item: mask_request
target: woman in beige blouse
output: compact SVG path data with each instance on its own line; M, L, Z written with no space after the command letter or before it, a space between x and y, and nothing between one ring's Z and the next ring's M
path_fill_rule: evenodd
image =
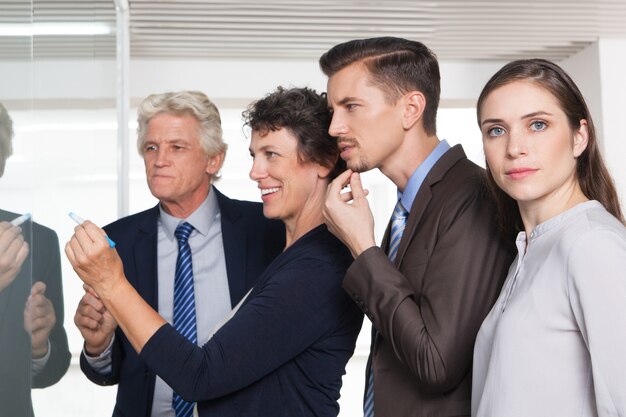
M496 73L483 89L478 102L478 117L488 169L488 178L497 195L501 223L507 232L518 232L516 242L518 252L498 300L485 320L477 337L474 354L472 414L479 417L550 416L609 416L626 415L626 269L626 229L613 183L600 155L592 120L582 95L570 77L558 66L544 59L513 61Z

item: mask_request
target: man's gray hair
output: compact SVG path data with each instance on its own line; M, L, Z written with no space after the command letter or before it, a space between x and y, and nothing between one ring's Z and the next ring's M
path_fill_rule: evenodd
M12 139L14 134L13 127L13 123L5 107L0 103L0 177L3 175L5 167L6 161L12 153Z
M151 119L161 113L167 113L181 116L190 115L196 118L200 125L200 144L207 154L211 156L226 152L227 146L223 139L220 114L216 106L204 93L197 91L179 91L148 95L138 107L138 136L137 147L140 155L144 155L144 142L148 124Z

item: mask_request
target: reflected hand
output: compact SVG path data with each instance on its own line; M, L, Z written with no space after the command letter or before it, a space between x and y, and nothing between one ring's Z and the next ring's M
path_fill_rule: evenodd
M370 247L375 246L374 231L374 221L367 197L368 191L363 189L359 173L355 173L348 169L336 178L328 187L325 206L323 212L325 222L329 230L349 248L354 258ZM349 184L352 191L343 193L340 191Z
M11 284L19 272L23 263L28 255L29 251L29 245L25 242L20 228L13 226L7 222L0 222L0 292Z
M53 304L45 295L46 285L40 281L34 283L31 289L31 293L27 300L24 311L24 327L27 332L31 334L31 346L33 358L40 358L46 355L48 351L48 341L50 333L56 323L56 317Z
M105 307L97 295L88 285L84 285L86 292L80 301L74 317L74 321L85 341L85 351L91 356L98 356L105 350L112 340L117 324L115 320Z
M74 228L75 233L65 247L65 252L74 270L83 282L91 287L99 296L104 297L116 285L126 281L123 271L123 265L116 250L110 247L104 231L88 220Z

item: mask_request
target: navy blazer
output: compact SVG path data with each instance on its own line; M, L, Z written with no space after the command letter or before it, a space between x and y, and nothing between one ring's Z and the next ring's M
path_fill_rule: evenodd
M263 273L237 313L202 347L194 345L168 324L163 325L144 345L140 355L150 367L179 394L189 401L197 401L199 417L336 417L339 411L338 400L346 363L352 355L364 316L341 286L346 270L352 261L351 252L321 224L297 240L276 258Z
M262 204L229 199L212 186L212 192L216 193L221 216L221 224L227 274L232 306L236 305L251 287L269 263L284 247L285 232L283 222L265 219L262 212ZM117 244L116 248L123 262L125 275L129 281L152 308L158 311L157 240L157 227L159 212L158 205L150 209L124 218L103 227L107 234ZM119 384L116 403L113 416L140 417L149 417L151 413L155 381L155 374L145 364L135 351L122 331L118 327L113 347L111 375L104 377L93 370L87 362L83 354L81 358L81 369L90 380L99 385L108 385Z

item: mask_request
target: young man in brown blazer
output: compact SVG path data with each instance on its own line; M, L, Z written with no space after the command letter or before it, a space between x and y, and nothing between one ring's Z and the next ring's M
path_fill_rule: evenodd
M351 41L335 46L320 58L320 66L328 78L328 102L334 113L329 133L337 138L341 153L349 168L329 186L325 214L329 229L349 247L355 259L344 280L344 287L372 322L374 335L367 370L364 409L365 417L461 416L470 414L471 374L473 344L480 325L496 299L513 256L499 233L484 180L484 171L467 159L461 145L451 147L436 136L436 115L440 92L438 63L433 53L421 43L404 39L386 37ZM358 173L377 168L397 186L399 201L380 248L375 245L373 218ZM340 193L345 185L350 185L351 193Z

